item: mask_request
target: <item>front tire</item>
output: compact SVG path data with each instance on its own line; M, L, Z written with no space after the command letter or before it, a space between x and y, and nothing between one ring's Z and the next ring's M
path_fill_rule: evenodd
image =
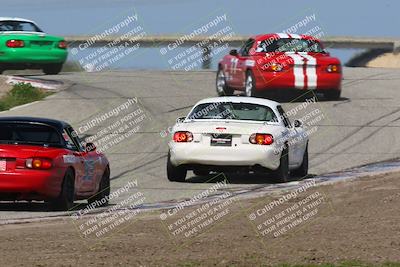
M51 205L53 210L60 211L67 211L71 209L73 207L75 198L75 187L74 185L75 181L74 172L70 169L68 169L64 177L60 194L57 198L51 201Z
M229 96L233 95L234 91L234 90L227 85L226 78L223 69L220 67L217 72L216 81L216 88L218 96Z
M254 76L251 70L249 70L246 72L245 89L245 95L248 97L257 96L255 80Z
M280 161L280 165L278 169L273 172L274 180L275 181L279 183L284 183L288 181L289 177L289 152L288 148L284 148L281 154Z
M186 178L187 173L187 169L182 166L175 166L171 163L170 158L170 154L168 154L167 165L167 177L169 181L178 182L184 182Z
M56 75L60 73L62 69L63 64L48 64L44 66L43 67L43 72L47 75Z
M101 205L102 207L107 206L109 202L110 188L110 170L108 166L107 167L103 174L102 178L100 182L99 189L96 195L88 199L88 203L91 204L97 201L102 203ZM105 200L105 201L103 200L104 198Z

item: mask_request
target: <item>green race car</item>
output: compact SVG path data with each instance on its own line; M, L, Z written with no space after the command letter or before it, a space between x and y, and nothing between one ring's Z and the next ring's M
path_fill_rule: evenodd
M42 69L45 74L57 74L61 71L63 64L66 60L68 54L66 41L63 38L49 35L43 32L33 21L17 18L8 18L0 17L0 75L4 70L15 69Z

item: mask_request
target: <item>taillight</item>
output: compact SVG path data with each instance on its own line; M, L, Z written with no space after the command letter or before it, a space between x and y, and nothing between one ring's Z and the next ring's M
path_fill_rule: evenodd
M271 145L274 141L273 137L271 134L267 134L255 133L251 135L249 139L249 142L253 144L266 145Z
M173 138L174 142L192 142L193 138L193 134L191 132L185 131L177 131L179 132L175 132Z
M58 47L62 49L66 49L68 46L66 41L61 41L58 43Z
M10 48L20 48L25 46L24 41L20 40L9 40L6 42L6 46Z
M327 72L332 73L340 73L341 71L341 66L336 64L331 64L333 65L328 65L326 69Z
M50 159L38 158L31 158L26 160L25 166L30 169L50 169L52 166L52 162Z
M263 70L265 71L280 72L284 70L284 66L282 64L276 63L268 63L263 66Z

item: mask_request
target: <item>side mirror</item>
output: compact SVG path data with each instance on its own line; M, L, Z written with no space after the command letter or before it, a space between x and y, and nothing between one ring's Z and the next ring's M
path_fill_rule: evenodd
M299 120L295 120L294 123L295 128L302 127L302 122Z
M96 150L96 147L94 143L87 143L85 147L86 152L91 152Z
M186 117L180 117L178 118L177 118L176 122L179 123L181 123L185 121Z
M228 53L233 56L238 56L238 51L236 49L233 49Z

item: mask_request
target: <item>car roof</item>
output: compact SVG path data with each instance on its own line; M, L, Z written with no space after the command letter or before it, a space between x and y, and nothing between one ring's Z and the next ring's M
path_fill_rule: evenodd
M244 103L248 103L262 105L267 106L272 108L276 108L276 106L280 106L280 103L270 100L262 98L251 97L237 96L222 96L224 97L219 97L207 98L200 101L195 104L197 105L207 103L223 102Z
M8 122L33 123L37 123L46 124L56 128L61 131L65 128L70 126L69 124L63 121L51 119L44 118L28 117L18 116L14 116L16 117L0 117L0 123L3 122Z
M14 17L0 17L0 21L17 21L30 22L36 24L34 21L22 18Z

